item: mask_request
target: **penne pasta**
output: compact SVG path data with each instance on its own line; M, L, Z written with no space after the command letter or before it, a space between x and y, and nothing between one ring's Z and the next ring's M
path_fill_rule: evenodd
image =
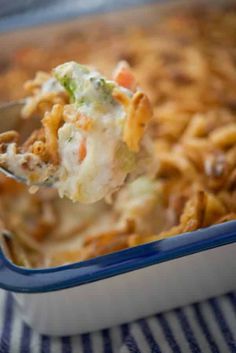
M19 266L34 267L58 266L88 259L142 244L196 230L200 228L236 219L236 39L236 11L234 6L213 10L205 9L200 13L193 9L178 12L147 27L126 26L118 31L103 24L80 33L76 32L57 42L47 49L31 47L17 50L1 77L0 96L2 100L19 98L22 94L21 88L25 82L25 91L28 96L22 115L30 123L31 116L36 115L42 120L42 127L31 135L22 145L18 146L18 134L13 131L0 134L0 152L5 154L8 143L16 144L15 151L32 153L45 162L57 167L61 163L62 155L58 138L62 126L73 124L82 137L73 152L76 163L85 163L90 155L89 140L103 118L107 124L107 105L101 104L100 97L95 108L85 101L80 89L76 94L74 83L65 75L60 75L60 84L49 72L60 64L77 58L84 63L94 64L100 72L110 78L116 62L121 61L114 73L112 82L101 76L96 82L92 65L88 69L97 86L89 86L95 96L101 94L118 122L119 142L111 156L112 163L121 157L126 172L114 187L108 203L103 200L89 205L75 203L59 198L55 190L43 189L31 195L23 185L0 175L0 231L9 235L3 246L6 255ZM108 141L106 134L97 140L102 142L95 146L96 158L91 161L94 166L101 163L101 170L107 170L106 156L114 146L108 142L116 140L112 129L112 138ZM136 161L140 164L151 167L144 176L137 173L126 179ZM114 167L108 179L103 179L103 174L96 171L105 186L115 177L120 178ZM69 147L74 136L70 129L65 143ZM91 168L85 178L89 185L94 172ZM96 188L87 188L94 202ZM80 186L77 191L81 196L85 190ZM67 169L62 176L65 181L69 174ZM39 70L34 79L28 80ZM88 110L99 115L89 114ZM112 90L111 82L115 84Z

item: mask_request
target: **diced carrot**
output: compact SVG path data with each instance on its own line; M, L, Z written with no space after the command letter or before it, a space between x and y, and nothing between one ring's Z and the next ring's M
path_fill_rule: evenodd
M83 139L80 144L78 151L79 162L82 162L86 156L87 152L86 143L85 139Z
M117 69L114 74L114 79L119 85L131 90L134 90L136 87L136 81L133 74L128 65L128 64L122 62L120 65L118 65Z

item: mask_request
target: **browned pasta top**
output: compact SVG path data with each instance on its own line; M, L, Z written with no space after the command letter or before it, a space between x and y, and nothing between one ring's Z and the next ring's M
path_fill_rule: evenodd
M48 50L34 46L22 48L16 51L2 71L0 92L1 100L18 98L22 95L22 84L40 70L35 80L26 85L27 92L38 98L24 112L25 119L35 111L51 111L55 118L55 127L47 126L47 114L44 119L45 132L39 131L22 148L27 148L33 144L34 152L58 162L55 146L46 151L45 146L49 137L52 144L57 143L53 138L62 118L60 106L68 103L67 95L42 95L39 88L48 77L43 71L49 71L59 63L71 60L92 64L109 76L117 61L125 60L131 65L138 80L132 84L140 84L151 100L154 116L148 132L155 142L153 154L155 162L155 176L152 182L143 179L123 189L114 196L111 204L100 203L94 206L72 206L62 200L58 200L54 192L42 190L34 195L29 194L25 188L1 176L0 181L0 205L1 227L10 230L13 236L7 244L9 256L18 264L31 267L54 266L86 259L140 244L223 222L236 219L236 16L235 7L216 10L208 9L185 11L171 15L159 22L145 27L135 26L118 31L97 27L83 33L77 32L61 38ZM129 125L135 120L134 133L131 137L129 128L124 133L124 139L129 141L131 148L136 149L142 127L143 120L132 112L132 107L119 94L116 98L126 104L130 112ZM11 132L1 136L1 143L18 140L17 134ZM134 103L142 110L142 97L134 97ZM14 201L16 192L19 198L18 207ZM89 129L89 121L79 121ZM68 218L73 219L67 227ZM122 72L119 80L123 80ZM63 212L67 207L69 212Z

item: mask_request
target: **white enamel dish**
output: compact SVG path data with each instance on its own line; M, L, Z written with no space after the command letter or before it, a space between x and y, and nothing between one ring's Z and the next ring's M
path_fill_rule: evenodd
M236 268L236 222L234 221L218 225L129 249L83 262L55 268L34 270L19 268L10 262L0 252L0 287L13 292L20 311L27 323L41 333L57 335L68 335L100 329L189 303L215 295L221 294L236 288L235 272Z
M15 266L0 251L0 288L12 292L20 312L26 322L40 333L56 335L68 335L92 331L108 327L196 301L236 289L236 220L226 223L143 245L86 261L54 268L44 269L26 269ZM89 25L94 18L75 20L46 27L3 34L0 37L1 50L7 54L13 49L32 40L36 42L43 39L50 44L58 34L78 26ZM156 20L163 12L172 10L172 5L162 5L149 6L127 11L117 19L115 14L106 14L104 18L113 25L127 23L127 18L131 18L136 21L149 21Z

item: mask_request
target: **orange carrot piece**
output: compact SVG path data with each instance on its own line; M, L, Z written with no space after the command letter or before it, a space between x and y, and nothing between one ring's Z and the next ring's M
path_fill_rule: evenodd
M86 144L85 139L83 139L80 144L78 151L78 153L79 161L82 162L86 156L87 152Z
M124 62L121 62L115 71L114 76L114 80L121 86L131 90L135 90L136 86L136 81L134 76L128 64Z

